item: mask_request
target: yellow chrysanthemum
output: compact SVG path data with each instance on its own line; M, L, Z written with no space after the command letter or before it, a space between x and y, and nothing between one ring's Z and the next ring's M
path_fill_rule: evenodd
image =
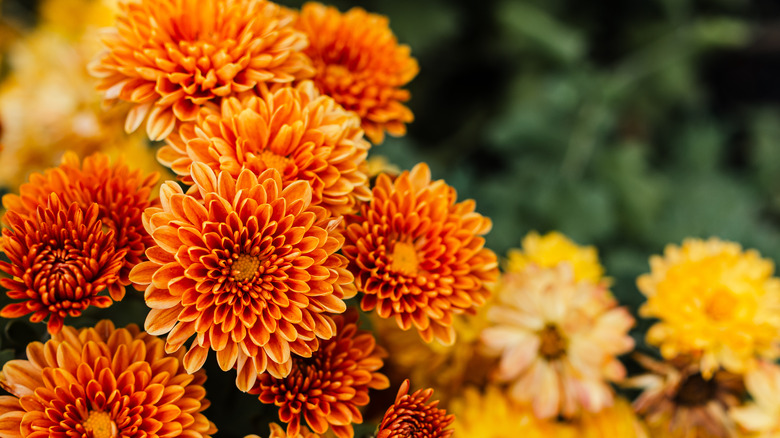
M579 438L646 438L648 435L645 425L638 419L633 410L630 403L625 398L616 398L613 405L595 414L588 414L584 415L571 424L576 430L575 436Z
M735 373L742 373L748 370L758 356L775 359L779 352L777 341L780 337L780 280L773 277L774 263L763 258L754 250L743 251L739 244L712 238L708 240L688 239L680 246L668 245L663 256L654 256L650 258L651 272L639 277L637 283L640 291L649 298L640 310L640 316L661 319L647 332L647 342L660 347L662 355L667 359L686 354L696 357L700 362L702 375L708 379L719 366Z
M453 428L455 437L483 438L543 438L558 437L565 433L564 428L552 422L537 419L529 407L513 403L496 387L490 386L482 393L472 387L467 388L461 397L451 403L449 410L455 417Z
M579 246L564 235L556 231L551 232L541 236L533 230L523 240L521 249L512 249L508 251L507 272L519 272L530 264L535 264L541 267L554 267L562 262L567 262L572 266L575 280L580 281L585 280L594 284L598 283L603 280L604 270L599 261L596 248L592 246Z

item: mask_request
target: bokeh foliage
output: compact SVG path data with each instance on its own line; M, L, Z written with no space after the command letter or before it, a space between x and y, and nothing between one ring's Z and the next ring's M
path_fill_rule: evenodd
M435 178L442 178L459 190L459 198L476 198L478 210L494 220L487 244L500 255L518 245L526 232L558 230L582 244L597 245L619 300L634 309L643 301L634 284L636 276L648 270L647 257L686 237L719 236L759 250L763 255L780 262L780 86L780 36L776 30L780 6L772 0L331 0L341 11L357 5L388 16L400 41L409 44L422 69L411 85L411 107L417 117L405 138L390 138L372 151L407 169L421 161L428 162ZM265 422L275 416L273 409L234 389L233 375L219 372L214 361L208 361L210 416L221 428L220 436L231 437L250 431L266 434ZM4 325L0 341L0 362L22 354L27 341L44 338L44 326L14 321ZM106 310L91 309L87 317L70 322L82 326L108 316L120 325L144 320L146 310L139 293ZM35 24L35 1L2 0L4 22L22 30ZM641 347L646 322L634 330ZM282 1L286 6L297 7L303 2Z

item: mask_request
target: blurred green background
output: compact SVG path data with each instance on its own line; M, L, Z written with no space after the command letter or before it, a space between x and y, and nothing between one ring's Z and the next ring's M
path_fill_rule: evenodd
M780 2L769 0L387 0L343 1L330 1L343 11L355 5L390 17L391 27L420 63L420 74L410 85L415 120L405 138L390 138L371 151L406 169L423 160L429 163L435 178L442 178L458 189L460 199L475 198L478 210L494 221L487 245L502 256L529 232L559 230L581 244L595 244L614 284L614 295L634 310L642 300L634 283L636 276L648 270L648 257L687 237L719 236L759 250L763 255L780 262L780 84ZM208 391L215 404L211 412L226 437L254 429L264 416L253 397L237 393L232 384L233 375L212 372ZM138 296L108 310L93 312L92 319L109 315L119 323L142 320L146 310ZM2 0L3 16L29 26L35 22L35 1ZM3 355L21 351L27 340L16 331L31 330L26 324L6 327ZM648 325L645 321L635 331L639 340ZM281 3L295 8L304 2L290 1ZM43 332L24 335L33 339Z

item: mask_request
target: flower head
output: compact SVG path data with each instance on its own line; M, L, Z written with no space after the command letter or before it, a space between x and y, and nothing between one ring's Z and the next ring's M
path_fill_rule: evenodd
M527 266L533 264L544 268L553 267L561 263L570 263L576 281L584 280L596 284L603 280L604 270L599 261L596 248L592 246L581 247L562 234L554 231L541 236L535 232L531 232L523 239L522 250L513 249L508 252L507 272L519 272Z
M313 71L308 58L301 52L308 44L306 35L292 27L293 13L271 2L263 0L121 0L115 29L102 38L108 49L91 65L91 73L100 79L98 88L109 102L118 99L134 104L126 120L125 129L132 133L147 118L146 130L151 139L161 140L173 131L177 122L194 120L201 106L250 89L261 83L288 83L311 75Z
M558 415L571 418L583 411L596 412L612 404L613 392L607 381L620 381L625 375L625 369L615 356L631 351L635 343L627 333L634 321L626 308L618 307L606 288L585 281L575 282L570 265L560 264L548 269L531 266L518 273L506 274L497 295L497 302L489 309L488 317L492 324L482 332L482 340L488 351L501 357L495 376L498 381L511 383L510 396L518 402L531 402L536 417L549 418Z
M745 384L752 401L742 406L734 406L729 412L732 419L744 429L750 433L745 436L767 438L780 436L780 366L774 363L761 361L756 368L748 372L744 378Z
M413 121L413 114L403 103L410 98L409 92L401 88L415 77L419 69L416 60L410 56L410 48L405 45L399 45L388 25L388 18L368 13L359 7L342 14L335 8L312 2L304 5L295 26L309 36L310 44L304 52L312 59L316 72L314 81L322 93L332 97L345 108L358 114L362 120L362 126L373 143L382 143L385 131L394 136L404 135L406 131L405 124Z
M744 385L742 377L721 369L714 372L711 377L705 378L697 362L681 356L666 362L659 362L644 356L637 355L638 362L653 373L632 377L625 384L644 389L634 403L634 408L645 420L652 436L675 438L699 437L704 438L727 438L736 437L736 428L733 421L728 414L729 410L739 404L744 394Z
M324 434L330 426L338 438L352 438L354 433L352 424L362 423L362 415L358 408L369 403L368 389L386 389L390 384L385 376L377 372L382 366L387 353L377 345L372 335L357 328L357 312L349 311L344 315L333 316L336 326L336 335L332 338L322 342L319 349L308 358L294 357L292 371L285 379L277 379L267 373L260 376L257 385L251 392L258 392L260 401L278 406L280 419L288 424L287 436L297 436L301 431L301 425L303 418L314 432Z
M570 436L580 438L613 438L617 437L626 438L648 438L648 432L645 425L636 415L630 403L625 399L621 397L617 397L613 405L604 409L597 413L584 413L574 421L565 426L574 428L574 433ZM663 438L667 435L661 435Z
M222 370L238 367L237 386L245 391L252 387L259 373L267 370L275 377L284 379L291 371L293 354L309 357L319 346L319 339L331 339L337 326L327 313L342 313L347 309L343 299L356 295L352 276L346 269L347 259L334 253L342 246L343 238L335 229L338 223L324 208L310 205L312 194L308 182L298 181L283 188L282 178L275 169L268 169L259 176L246 169L235 179L227 172L216 173L204 163L194 163L191 175L199 194L197 198L183 193L179 185L169 180L161 189L161 208L148 208L144 215L144 225L157 244L147 250L148 261L137 265L130 274L131 281L146 287L145 299L151 310L146 320L146 331L156 335L167 333L166 351L177 351L191 335L197 334L192 347L184 358L184 365L190 372L202 367L210 348L215 351Z
M640 309L640 315L661 319L647 333L647 342L660 347L662 356L668 359L680 355L690 355L700 359L702 373L707 377L720 366L736 373L744 373L758 356L773 358L779 356L778 340L780 336L780 279L772 277L774 266L770 260L764 259L754 250L743 251L738 244L712 238L708 240L688 239L680 246L668 245L663 256L654 256L650 258L651 272L640 276L637 281L640 291L647 296L647 301Z
M110 287L120 279L119 275L127 249L115 248L113 231L103 232L101 223L98 219L98 205L93 204L85 210L76 203L64 204L56 194L51 194L46 205L39 205L34 216L26 218L13 211L8 211L4 217L9 227L2 230L0 245L11 263L0 261L0 269L12 278L0 278L0 286L4 287L9 298L23 301L5 306L0 312L0 316L7 318L16 318L32 313L30 321L39 322L48 317L47 329L52 335L60 331L66 316L79 316L88 306L107 307L112 304L112 298L98 294Z
M434 338L448 344L454 343L453 316L473 311L478 306L484 304L489 293L488 286L498 278L496 255L484 246L484 235L491 227L491 221L475 212L475 203L471 199L457 204L455 190L441 180L432 183L428 166L421 162L410 172L404 172L393 181L385 174L378 176L371 201L362 205L360 215L349 218L343 254L349 259L358 289L364 293L360 306L365 312L375 309L382 318L394 317L400 327L407 331L413 324L428 343Z
M407 393L410 386L409 380L405 380L400 387L394 403L386 412L379 427L377 438L404 438L408 437L423 438L448 438L453 434L453 430L448 427L454 422L454 415L448 415L444 409L438 408L439 401L428 402L433 393L433 389L418 390L411 394Z
M93 328L78 330L68 326L44 344L35 341L27 346L27 360L13 360L6 363L0 375L0 385L12 395L0 397L0 436L11 438L69 438L74 437L107 438L120 436L158 438L180 436L207 438L217 429L201 412L209 406L203 386L206 376L202 372L187 374L181 362L184 352L168 356L164 353L161 339L142 333L135 324L119 330L107 319Z
M46 204L51 193L55 193L65 206L75 202L84 210L89 209L93 204L97 205L97 219L101 222L103 229L113 231L113 250L124 254L123 263L119 272L119 280L110 284L108 289L113 300L120 301L125 295L125 286L130 285L129 274L130 270L144 259L144 250L154 242L143 228L141 217L145 209L157 203L150 200L150 193L158 178L157 172L146 176L137 170L131 170L122 160L111 166L107 155L98 153L85 158L82 164L76 154L69 152L64 155L61 166L47 170L42 174L31 174L29 183L21 185L18 195L13 194L5 195L2 200L5 208L18 214L25 219L34 218L38 207Z
M364 140L358 117L342 108L327 96L321 96L310 80L293 87L273 87L270 91L262 86L260 95L246 95L241 98L229 98L222 100L221 111L205 110L200 113L196 122L183 125L178 134L171 135L158 154L160 161L174 170L186 183L191 184L190 169L194 160L210 165L215 172L226 171L234 177L247 168L258 174L269 168L277 168L286 185L299 180L306 180L312 185L313 205L321 204L337 215L356 211L356 200L367 200L370 196L367 177L361 169L371 144Z

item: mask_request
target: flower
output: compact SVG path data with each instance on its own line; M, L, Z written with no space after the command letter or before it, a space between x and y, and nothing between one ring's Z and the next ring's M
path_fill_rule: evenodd
M418 390L411 394L407 394L411 383L406 379L400 387L394 403L386 412L378 429L377 438L404 438L412 436L416 438L448 438L453 434L453 430L448 428L454 421L454 415L448 415L444 409L437 408L439 401L428 402L433 393L433 389Z
M518 402L531 402L535 416L548 419L557 415L572 418L582 411L597 412L612 404L613 392L607 381L620 381L625 375L625 369L615 356L628 352L633 349L634 343L628 332L634 321L627 309L618 306L605 287L584 281L575 282L570 264L559 264L552 268L543 269L533 265L518 273L510 273L505 275L495 303L488 311L488 318L492 324L483 331L481 338L489 354L500 355L500 361L495 373L496 381L511 383L510 396Z
M98 219L98 205L93 203L88 209L81 209L77 203L64 204L56 194L52 194L45 206L38 206L35 217L25 218L13 211L8 211L4 218L9 227L2 230L0 245L11 263L0 261L0 269L12 278L0 278L0 286L4 287L9 298L23 301L6 305L0 313L3 318L16 318L32 313L30 321L39 322L48 317L47 329L52 335L59 332L66 316L79 316L88 306L107 307L112 304L112 298L97 294L109 288L120 279L119 274L127 249L115 249L113 231L103 232L101 223Z
M298 180L308 181L313 189L313 204L326 206L335 215L354 212L356 200L369 200L368 177L359 167L365 162L370 144L364 140L359 118L353 113L344 110L329 97L320 95L311 81L305 81L294 87L274 87L271 91L262 86L260 96L248 95L241 98L227 98L222 101L221 112L205 110L201 112L196 122L184 124L177 135L171 135L158 154L160 162L172 168L186 183L191 184L190 171L193 161L206 162L215 172L226 171L236 178L241 170L247 168L258 174L268 168L277 168L286 185Z
M280 419L288 424L287 436L297 436L301 431L301 419L305 420L314 432L324 434L330 427L338 438L352 438L354 434L352 423L361 424L363 419L358 407L369 404L368 389L386 389L389 385L388 379L376 371L383 366L383 359L387 354L384 349L377 345L373 336L368 332L357 330L358 313L351 310L344 315L333 316L336 325L335 336L321 344L319 349L313 352L311 358L294 357L292 371L285 379L277 379L267 373L260 376L256 386L251 392L258 393L261 402L278 406Z
M0 397L0 436L11 438L58 438L81 437L99 438L144 436L150 438L181 436L207 438L217 429L202 413L209 405L203 386L206 377L204 373L186 374L181 362L184 351L171 356L164 354L161 340L143 333L134 324L119 330L107 319L93 327L79 330L66 326L47 343L34 342L27 346L27 360L13 360L6 363L0 375L0 385L12 395Z
M301 52L308 44L306 35L292 27L294 14L272 2L263 0L121 0L116 27L102 37L107 48L90 66L90 72L99 79L98 89L109 103L118 99L134 104L124 124L127 132L135 131L146 118L146 132L152 140L161 140L173 131L177 122L194 120L200 107L211 102L218 103L221 98L252 89L260 83L287 83L313 75L313 70L307 57Z
M413 121L413 114L403 103L410 99L409 91L401 88L414 78L419 70L417 61L410 56L410 48L405 45L399 45L388 25L388 19L356 7L343 14L333 7L327 7L319 3L310 2L303 6L295 26L309 36L310 46L303 51L312 59L316 72L314 81L322 93L332 97L345 108L358 114L362 121L363 128L371 141L377 144L383 141L385 131L394 136L404 135L406 131L405 124Z
M349 217L343 254L350 260L350 268L354 274L357 288L364 293L360 306L365 312L375 309L382 318L394 317L399 326L405 330L415 326L424 340L431 342L433 337L446 344L453 344L455 336L452 326L453 316L473 311L476 307L484 304L489 293L488 287L497 279L498 271L495 253L484 247L484 236L492 226L490 220L475 212L473 199L456 204L456 191L442 180L431 182L430 170L425 163L420 163L410 172L404 172L393 181L388 175L382 174L377 178L371 201L362 205L360 215Z
M130 270L144 259L144 250L154 242L143 228L141 217L144 209L157 203L149 200L151 191L158 179L158 173L146 175L137 170L132 170L121 160L111 166L107 155L98 153L85 158L82 164L76 154L69 152L64 155L61 165L56 168L49 169L42 174L31 174L29 182L20 186L19 195L11 194L5 195L2 200L5 208L18 214L24 219L34 218L38 205L45 205L51 193L55 193L65 205L75 202L85 211L95 203L98 207L97 218L105 229L113 231L114 240L113 244L114 250L125 254L122 266L119 272L119 280L110 284L108 290L113 300L118 301L125 296L125 286L130 285L129 274Z
M284 379L291 371L293 354L309 357L319 346L319 339L329 339L334 335L335 323L328 313L342 313L347 309L343 299L355 296L354 279L346 268L347 260L336 253L344 239L336 230L339 221L330 217L326 209L310 205L312 190L306 181L297 181L282 189L282 178L275 169L268 169L259 176L246 169L235 179L227 172L216 173L204 163L194 163L191 175L199 194L198 198L183 193L179 185L169 180L161 189L161 208L148 208L144 214L144 225L157 244L147 250L148 261L137 265L129 275L133 282L146 288L144 297L151 310L144 326L153 335L168 333L166 347L169 352L178 350L188 338L197 333L190 350L184 357L184 367L192 373L203 365L210 348L215 350L220 367L225 370L238 366L237 386L244 392L252 387L258 374L267 370L275 377Z
M747 390L753 400L743 406L735 406L730 409L729 414L741 427L750 433L745 436L767 438L780 436L780 387L780 367L774 363L761 361L756 368L750 371L745 375L744 380Z
M522 250L516 249L510 249L508 253L507 272L519 272L531 263L544 268L553 267L561 263L571 264L576 282L583 280L596 284L604 280L604 270L599 261L596 248L592 246L581 247L562 234L554 231L541 236L535 232L531 232L523 239Z
M728 414L729 409L739 404L744 394L744 384L741 376L721 369L715 371L709 379L705 377L697 362L688 357L680 356L666 362L659 362L642 355L636 355L637 361L653 373L634 377L626 381L626 385L640 388L644 390L634 402L634 408L645 419L651 436L669 438L722 438L737 437L736 427Z
M650 258L651 272L638 277L637 284L641 292L647 296L647 301L640 309L640 316L660 319L647 333L647 343L659 346L663 357L668 359L680 355L690 355L699 358L702 373L707 379L719 365L735 373L742 373L751 367L757 356L771 359L778 356L780 333L780 280L772 276L775 267L770 260L762 259L756 250L743 251L739 244L712 238L708 240L686 239L681 247L674 245L667 246L663 257L655 256Z
M513 402L503 394L501 390L491 385L482 392L473 387L466 388L462 395L451 403L449 410L454 416L453 430L456 437L482 438L501 438L511 436L521 436L525 438L542 438L559 437L562 427L553 422L537 419L528 407Z
M302 427L300 433L296 435L288 435L278 424L274 423L269 424L271 432L268 438L320 438L320 436L309 431L306 427ZM261 438L257 435L251 434L253 435L248 435L244 438Z
M586 438L612 438L616 437L627 438L648 438L648 432L643 422L640 421L635 414L631 405L627 400L621 397L617 397L612 406L606 408L597 413L584 413L568 426L572 427L575 430L571 437Z

